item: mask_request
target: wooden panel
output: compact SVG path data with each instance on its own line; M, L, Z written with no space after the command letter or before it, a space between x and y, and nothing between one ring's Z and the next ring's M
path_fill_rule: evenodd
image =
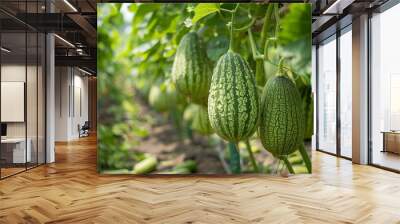
M88 105L89 114L90 130L92 132L96 132L97 128L97 78L95 77L89 77L88 82Z
M318 152L313 152L313 175L297 175L289 177L245 175L238 177L166 177L154 178L122 175L116 176L99 176L96 171L96 138L92 136L75 141L56 145L56 163L40 167L4 180L0 181L0 223L172 223L302 223L399 223L400 219L400 194L400 175L368 166L353 164L349 161Z

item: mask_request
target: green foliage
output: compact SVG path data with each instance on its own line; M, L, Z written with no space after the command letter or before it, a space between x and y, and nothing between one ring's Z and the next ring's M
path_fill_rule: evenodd
M151 87L149 95L149 104L156 110L160 112L164 112L167 111L175 106L177 102L177 93L175 87L172 83L168 82L164 82L161 84L156 84Z
M311 4L288 4L288 13L284 16L280 22L281 26L281 29L279 33L279 41L282 45L284 52L283 52L286 57L291 58L290 62L293 68L296 72L301 74L306 73L310 74L311 64L311 34L312 36L311 27Z
M186 123L190 124L192 123L196 113L198 109L198 105L194 104L189 104L185 109L183 114L183 118Z
M193 173L196 172L197 169L197 165L195 161L191 160L187 160L183 162L184 163L179 164L174 167L174 170L181 170L185 169L189 171L189 173Z
M229 43L229 39L225 36L217 36L212 38L208 41L207 48L207 54L209 58L213 61L217 61L222 55L228 51Z
M193 31L203 40L206 54L203 58L208 58L212 67L218 67L217 62L227 53L230 42L230 25L233 25L233 51L238 53L246 66L233 68L250 77L257 85L249 86L247 81L243 86L238 86L240 93L246 95L246 89L250 89L255 96L270 78L275 77L280 59L284 58L284 67L290 77L295 81L296 87L299 91L307 119L303 122L306 127L306 139L312 132L312 107L310 73L311 53L311 10L309 4L281 4L241 3L235 12L232 20L232 12L237 5L230 3L199 3L171 4L144 3L122 4L98 4L98 92L99 118L100 122L98 131L99 143L99 162L101 170L126 169L131 173L132 164L140 163L146 156L133 150L140 140L148 134L143 127L143 120L140 116L135 94L139 94L143 99L147 100L153 86L172 79L173 62L180 42L187 33ZM191 97L186 94L178 93L176 100L164 99L163 103L170 107L167 112L179 128L187 101ZM253 118L244 126L236 125L227 119L225 128L242 132L243 136L250 137L252 131L250 126L257 123ZM256 97L250 101L243 100L236 105L242 121L248 112L248 106L260 99ZM240 153L232 151L236 172L240 167ZM170 172L187 173L193 172L185 168L180 168ZM185 112L185 121L189 123L194 119ZM272 166L262 166L261 171L270 172ZM241 140L236 133L230 133L236 142ZM159 93L164 96L163 87L159 86ZM252 45L250 36L254 40ZM234 144L231 149L236 150Z
M142 129L138 120L138 110L137 106L133 101L133 81L130 77L131 66L128 57L129 53L126 49L127 44L121 36L123 34L124 24L123 18L120 12L121 8L121 4L99 4L98 11L98 45L97 58L99 75L98 76L98 107L101 108L98 112L99 119L98 130L98 148L99 170L110 169L119 169L128 167L132 162L136 160L140 153L131 153L130 149L136 145L139 138L147 135L146 130Z
M204 17L215 12L218 12L220 9L220 5L217 3L199 3L195 8L194 10L195 14L193 18L192 17L192 22L195 23Z

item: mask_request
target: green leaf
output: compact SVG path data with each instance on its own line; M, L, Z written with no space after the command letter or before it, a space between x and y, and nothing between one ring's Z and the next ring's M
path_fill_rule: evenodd
M220 9L220 7L218 3L201 3L197 5L194 10L195 14L192 20L193 25L194 24L198 21L204 17L208 15L219 11Z
M219 36L212 38L208 41L207 48L207 54L209 58L213 61L217 61L220 57L220 56L228 51L229 45L229 38L225 36Z
M278 37L279 43L283 46L286 55L283 55L287 58L292 58L292 66L297 72L304 73L309 73L311 66L310 67L311 59L311 42L312 38L311 31L311 25L312 19L311 8L310 4L306 3L304 4L290 4L288 9L288 13L281 19L281 29Z
M160 7L160 5L158 4L143 4L139 5L133 18L132 25L135 28L137 28L137 25L141 22L142 22L144 18L147 14L157 12L157 11ZM131 10L133 10L132 8Z

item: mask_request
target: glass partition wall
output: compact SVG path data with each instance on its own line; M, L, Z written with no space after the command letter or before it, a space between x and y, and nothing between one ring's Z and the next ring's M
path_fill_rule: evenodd
M369 42L368 49L369 54L368 63L368 147L368 164L400 173L400 64L398 58L398 52L400 52L400 31L395 28L400 20L400 4L393 1L389 1L369 13L368 38ZM337 31L335 35L317 44L316 56L317 60L316 66L317 104L316 110L317 122L317 150L326 152L348 159L352 158L352 29L350 24L344 29Z
M335 35L320 43L317 50L318 58L318 83L317 87L318 101L318 146L317 144L318 149L324 151L335 154L336 152L336 132L337 134L336 125L336 80L337 76L336 71L337 68L336 63L336 37Z
M400 171L400 71L400 66L398 54L400 51L400 31L396 28L400 19L400 3L382 12L372 15L371 21L371 51L370 98L370 138L371 142L370 155L370 162L374 165L397 171Z
M339 117L340 123L340 152L341 156L348 158L352 158L352 38L351 25L341 31L340 42L339 56L340 74L340 85L339 89L340 97L340 104L339 109L340 113Z
M20 21L2 9L0 12L0 45L1 49L0 64L0 88L1 92L0 103L1 138L0 151L0 178L2 179L15 174L45 163L45 70L45 35L34 28ZM39 9L39 1L32 2L20 1L17 6L25 12L34 13L44 9ZM6 3L2 2L0 7Z
M316 58L317 67L316 71L317 89L317 145L317 150L349 159L352 157L352 78L352 39L351 24L323 41L317 45Z

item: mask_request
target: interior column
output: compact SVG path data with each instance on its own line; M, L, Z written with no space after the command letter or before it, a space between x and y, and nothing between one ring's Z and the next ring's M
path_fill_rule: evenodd
M368 164L368 88L368 15L364 14L353 19L352 30L353 31L352 38L352 71L353 75L352 82L352 160L353 162L359 164Z

